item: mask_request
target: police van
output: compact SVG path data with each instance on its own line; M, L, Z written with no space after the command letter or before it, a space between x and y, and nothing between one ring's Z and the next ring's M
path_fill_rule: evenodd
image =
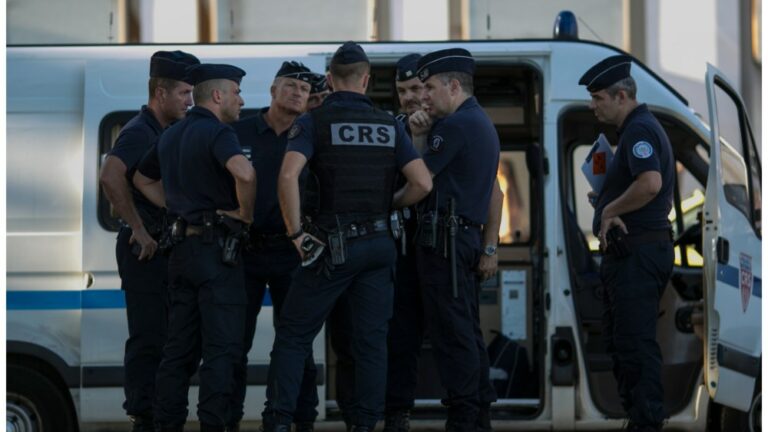
M116 234L120 224L98 184L99 168L122 126L146 103L149 57L154 51L178 46L65 46L7 48L7 431L72 431L125 425L122 364L127 329L125 307L114 255ZM500 399L493 407L494 426L500 430L604 430L621 428L623 412L601 335L602 287L598 273L599 256L591 230L592 209L586 198L587 185L580 168L596 137L603 132L615 146L616 128L598 122L589 109L589 94L577 82L582 73L598 61L621 52L607 45L575 40L524 40L438 43L364 43L373 70L368 94L381 109L399 110L393 83L395 62L403 55L459 46L470 50L476 59L475 94L497 128L502 148L497 177L505 194L500 240L498 277L483 284L480 294L481 324L491 352L491 377ZM663 355L662 373L669 430L759 430L761 408L761 163L741 98L724 76L711 65L705 70L710 113L697 114L677 91L638 61L631 70L638 85L638 97L659 119L673 143L678 175L672 214L676 256L674 273L661 300L657 335ZM182 47L206 62L231 63L248 71L242 83L246 117L270 102L269 86L282 60L299 60L315 71L324 71L338 44L200 45ZM245 420L258 422L265 398L266 374L274 335L269 298L259 317L249 367ZM422 351L414 425L441 426L441 391L427 337ZM333 387L337 362L323 332L313 346L319 368L320 420L340 421ZM192 407L198 397L194 385L190 397Z

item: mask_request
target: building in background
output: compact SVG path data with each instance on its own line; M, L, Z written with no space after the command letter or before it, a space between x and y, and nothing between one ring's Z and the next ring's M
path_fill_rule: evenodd
M6 0L8 45L48 44L197 43L249 43L315 41L387 41L550 38L555 17L560 10L572 10L578 18L579 38L609 44L631 53L659 74L688 99L692 108L703 115L708 112L704 88L705 62L712 63L724 72L740 91L750 112L755 136L759 144L761 135L761 0L413 0L282 0L264 1L240 0ZM195 21L197 26L181 25Z

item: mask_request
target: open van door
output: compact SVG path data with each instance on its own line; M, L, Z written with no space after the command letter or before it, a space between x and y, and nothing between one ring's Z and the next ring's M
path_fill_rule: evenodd
M761 202L760 193L761 166L751 130L741 98L716 67L708 65L706 80L710 120L710 161L702 225L703 233L705 323L706 335L704 342L705 381L711 397L717 403L743 411L748 411L752 402L756 381L760 374L761 346Z

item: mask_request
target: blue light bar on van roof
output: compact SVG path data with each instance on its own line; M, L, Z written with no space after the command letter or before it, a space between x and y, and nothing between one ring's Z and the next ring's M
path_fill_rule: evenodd
M565 10L560 12L557 16L554 24L553 35L553 39L564 40L578 40L578 27L577 20L573 12Z

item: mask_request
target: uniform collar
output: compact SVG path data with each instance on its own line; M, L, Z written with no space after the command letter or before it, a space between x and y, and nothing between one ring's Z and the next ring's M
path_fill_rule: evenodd
M164 130L160 123L155 116L153 112L149 109L147 105L143 105L141 108L141 114L145 119L147 123L153 130L159 134Z
M327 96L323 102L323 105L330 103L341 102L362 102L372 106L373 104L370 98L365 95L354 92L346 91L336 91Z
M205 117L209 117L218 120L218 117L212 112L206 108L205 108L201 106L193 106L189 112L189 114L194 114L199 115Z
M456 110L457 112L463 110L473 108L479 106L479 105L476 98L477 97L471 96L465 100Z
M647 105L644 103L640 104L627 115L622 124L617 130L617 134L620 135L625 130L627 125L630 124L631 120L643 113L648 112Z

